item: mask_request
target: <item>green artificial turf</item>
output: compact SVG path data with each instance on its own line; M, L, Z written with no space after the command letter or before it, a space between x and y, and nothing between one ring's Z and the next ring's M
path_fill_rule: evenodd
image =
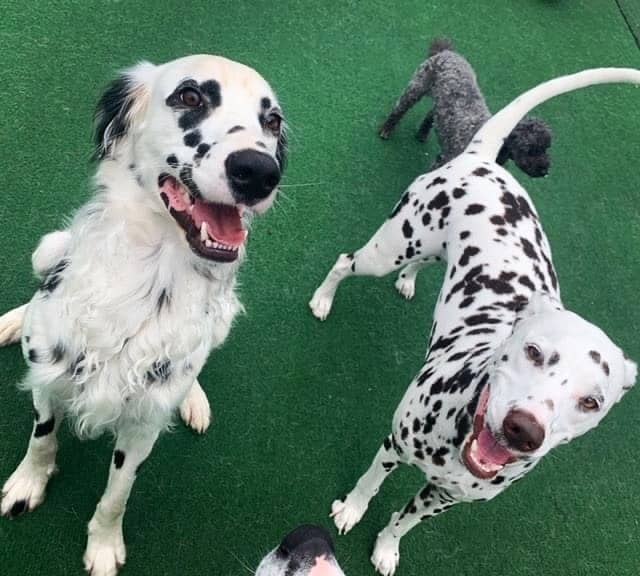
M416 300L406 303L393 291L393 278L349 280L339 291L332 316L323 325L312 319L306 304L339 252L360 247L384 219L407 184L430 162L437 150L434 140L419 146L412 134L428 103L414 109L387 143L377 138L376 129L436 35L450 35L472 63L494 111L530 86L557 75L602 65L640 67L640 54L628 22L639 23L637 0L625 0L627 21L614 0L397 0L286 2L175 0L129 2L82 0L45 3L4 0L0 9L0 149L3 181L0 208L0 310L23 303L37 287L30 271L30 254L42 234L60 226L65 216L88 198L91 113L99 92L115 70L144 58L160 62L193 52L220 53L256 67L277 89L291 127L290 162L279 205L255 224L241 278L241 294L247 310L223 348L212 355L201 377L212 403L216 422L203 438L181 427L161 438L135 486L125 520L128 559L124 575L244 575L290 529L303 521L329 525L330 502L353 486L389 430L392 413L421 361L442 272L435 267L420 275ZM640 391L633 389L596 431L553 452L527 479L488 504L463 505L415 529L402 541L399 576L490 575L501 576L636 576L640 563L640 485L638 481ZM640 226L640 89L628 85L594 87L555 99L538 110L554 129L551 176L537 181L516 173L534 198L550 238L566 305L601 326L633 357L640 360L638 289ZM50 482L46 503L35 512L16 521L0 520L0 573L13 576L80 574L86 524L105 485L112 446L108 438L82 444L65 429L61 432L60 473ZM368 559L376 533L423 483L417 471L404 467L390 478L358 527L337 541L337 552L348 576L374 574ZM25 370L18 346L0 350L0 478L7 478L22 456L31 428L30 399L14 387Z

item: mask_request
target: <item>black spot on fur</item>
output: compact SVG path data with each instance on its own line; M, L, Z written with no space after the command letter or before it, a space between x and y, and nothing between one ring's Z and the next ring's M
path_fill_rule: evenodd
M38 423L35 428L33 436L37 438L45 436L49 434L54 430L55 424L55 417L52 416L50 419L42 423Z
M435 466L445 466L445 461L444 456L449 453L449 449L446 447L441 447L436 451L432 457L432 460Z
M531 280L525 275L523 275L518 278L518 282L532 291L532 292L535 291L535 286Z
M554 351L550 357L548 361L548 366L552 366L558 363L560 359L560 354L556 351Z
M472 172L472 174L476 176L483 177L491 173L491 171L486 168L482 167L479 167Z
M413 229L411 225L408 220L405 220L402 227L402 231L405 238L411 238L413 234Z
M123 465L125 460L125 454L123 451L115 449L114 454L114 464L116 469L120 469Z
M46 274L44 280L41 285L40 290L46 293L51 293L56 289L62 280L62 274L69 264L69 259L62 259L51 269Z
M168 156L166 160L167 164L173 168L177 168L179 164L179 162L175 154L173 154Z
M53 363L55 363L59 362L63 358L65 354L65 350L64 346L60 343L57 343L53 348L51 352L51 359Z
M196 152L196 158L201 158L210 150L211 146L211 145L206 143L202 143L198 145Z
M462 188L457 187L453 189L452 194L455 199L458 199L462 197L466 194L465 190Z
M236 125L227 131L227 134L232 134L241 131L245 130L245 128L244 126Z
M468 246L464 249L463 253L458 262L459 266L463 267L468 265L471 258L479 253L480 253L480 248L473 246Z
M170 303L171 296L167 289L163 289L160 294L158 298L157 305L157 313L160 314L164 307L168 307Z
M184 137L184 143L185 145L193 148L200 144L202 137L200 130L193 130L192 132L188 132Z
M473 215L478 214L484 211L485 210L485 206L475 203L469 205L465 211L465 215Z
M261 108L266 109L268 109L272 107L272 103L269 97L263 97L261 100Z
M609 376L610 374L610 369L608 363L605 361L603 361L601 365L605 374L605 375Z
M589 352L589 356L591 357L593 361L599 364L601 361L601 356L599 352L593 350Z
M437 210L441 209L446 206L449 202L449 198L445 191L441 191L428 203L427 208L430 210Z
M152 367L146 374L146 379L148 384L157 383L155 382L163 383L167 382L171 375L172 371L172 365L170 360L165 360L161 361L159 360L154 363Z
M27 508L25 500L17 500L13 505L9 512L9 516L14 517L16 517L20 515L25 512L26 508Z
M32 348L28 350L28 360L33 363L37 363L39 360L39 355L37 351L33 348Z
M431 215L429 212L425 212L422 217L422 222L424 226L426 226L430 224L431 220Z

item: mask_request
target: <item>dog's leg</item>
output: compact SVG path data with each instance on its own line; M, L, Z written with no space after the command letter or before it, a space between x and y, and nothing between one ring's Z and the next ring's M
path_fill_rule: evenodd
M451 209L447 206L441 206L437 200L438 188L433 186L433 195L430 191L425 195L425 185L418 179L410 186L394 209L392 214L364 246L353 254L341 254L335 264L320 286L316 290L309 304L314 316L321 320L326 319L331 309L336 290L341 281L352 275L367 275L381 277L401 267L430 257L439 256L443 253L446 237L444 212ZM434 226L437 217L443 220L442 226Z
M88 540L84 558L85 569L93 576L112 576L116 574L118 567L124 565L126 556L122 527L123 518L127 502L139 467L149 455L159 434L159 430L131 426L118 431L118 435L111 465L106 489L88 526Z
M197 433L202 434L208 429L211 419L211 413L209 403L205 393L197 380L195 380L187 395L180 406L180 415L185 424L191 428Z
M408 300L413 298L415 291L415 282L418 272L423 268L435 262L440 261L440 257L436 256L430 256L419 262L414 262L406 266L400 273L396 281L395 286L399 293Z
M386 478L399 464L398 454L393 446L392 437L388 436L380 448L368 470L361 476L353 490L343 500L335 500L332 505L331 518L332 516L340 534L344 534L351 530L360 520L366 511L371 498L377 494L380 487Z
M421 142L425 142L433 125L434 119L434 112L433 107L427 114L418 129L416 136L417 140Z
M377 571L384 576L391 576L395 573L399 560L399 544L402 537L423 520L437 515L451 507L459 502L444 490L427 484L415 497L408 502L403 511L394 513L388 525L378 534L371 560Z
M0 317L0 346L4 346L19 341L21 337L22 328L24 317L28 304L25 304L7 312Z
M54 406L48 398L42 396L38 390L33 391L33 401L35 412L35 420L32 435L30 439L27 451L22 461L4 485L2 491L2 498L1 511L3 515L13 517L17 516L24 512L32 510L44 501L46 487L49 479L56 469L55 462L57 447L56 434L62 419L62 411Z
M402 117L411 107L417 103L420 98L426 94L428 78L430 71L430 60L428 59L418 67L404 92L396 102L391 112L385 121L379 132L380 138L387 139Z

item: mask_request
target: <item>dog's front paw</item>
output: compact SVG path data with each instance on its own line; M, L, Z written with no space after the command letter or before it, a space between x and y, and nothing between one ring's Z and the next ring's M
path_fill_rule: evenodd
M36 466L26 456L18 467L2 487L2 502L0 507L1 515L9 517L15 517L32 510L42 503L45 497L46 486L50 477L55 471L55 463L48 466Z
M368 502L353 491L343 500L335 500L332 505L332 510L330 515L333 519L336 526L340 534L346 534L360 521L367 509Z
M207 430L210 425L211 419L211 412L209 403L205 393L196 380L191 387L187 395L180 406L180 415L185 424L191 428L197 433L202 434Z
M393 576L399 563L399 539L390 534L386 528L378 534L371 560L377 572L384 576Z
M318 319L324 321L330 313L332 305L333 299L330 295L327 295L320 287L314 294L309 304L309 305L314 316Z
M415 276L406 276L401 273L398 277L395 283L395 287L398 291L405 299L409 300L413 298L415 294Z
M20 339L26 306L24 305L7 312L0 317L0 346L7 345L16 342Z
M92 576L115 576L119 568L125 564L126 556L126 550L122 533L121 527L117 526L106 528L102 527L93 519L89 526L89 533L87 547L83 558L85 570Z

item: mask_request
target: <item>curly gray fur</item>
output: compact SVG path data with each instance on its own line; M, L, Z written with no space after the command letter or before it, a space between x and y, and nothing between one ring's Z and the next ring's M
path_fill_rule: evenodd
M431 129L435 127L441 151L430 169L437 168L462 153L481 126L490 118L491 114L477 81L474 70L465 58L453 50L452 41L446 38L437 38L431 44L427 59L418 67L404 92L398 100L380 130L380 136L386 139L406 112L425 95L432 96L433 106L418 129L417 138L421 141L425 141ZM533 177L545 176L548 172L550 162L546 152L551 143L551 130L543 120L536 118L524 118L506 140L497 160L501 165L511 158L521 170Z

